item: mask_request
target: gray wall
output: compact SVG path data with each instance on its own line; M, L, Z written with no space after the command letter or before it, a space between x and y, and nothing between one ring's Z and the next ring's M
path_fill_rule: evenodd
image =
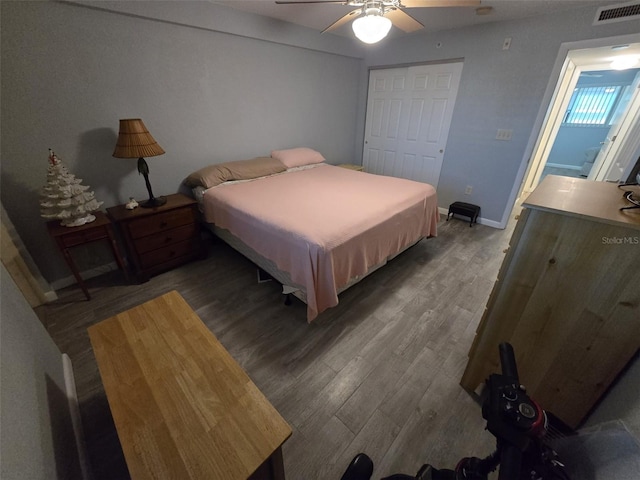
M592 26L598 4L594 1L594 6L554 15L532 17L527 19L422 35L412 35L395 39L366 57L367 67L407 63L419 63L464 57L464 66L438 187L439 204L444 207L456 200L479 204L482 208L481 217L499 223L506 212L510 211L509 198L515 183L520 183L519 169L531 153L526 151L561 44L566 42L628 34L638 34L638 21ZM513 129L512 141L495 140L497 129ZM512 37L510 50L501 50L505 37ZM463 195L466 185L474 186L472 195Z
M250 15L242 15L243 23L237 22L237 12L205 2L97 2L92 5L137 9L146 15L179 20L173 23L97 9L57 2L2 2L2 137L1 141L2 201L19 234L47 280L51 282L71 275L45 230L45 221L39 217L39 191L46 179L47 149L52 147L73 173L91 187L105 208L126 201L129 196L148 198L143 179L136 173L136 160L112 158L119 118L140 117L167 154L148 159L154 195L175 193L188 173L208 164L269 154L271 150L304 145L320 150L330 162L353 162L362 59L354 57L354 41L334 36L310 36L308 30ZM106 248L96 247L75 252L81 269L88 269L112 260ZM237 26L239 35L210 30L222 23L227 31ZM247 38L248 29L268 40ZM292 39L306 47L300 48L285 44ZM334 53L340 48L347 56Z
M0 265L1 308L0 325L0 354L2 367L0 375L0 401L1 411L0 420L2 427L0 431L0 477L4 480L48 480L52 479L69 480L81 478L81 470L67 400L61 354L35 314L5 269L4 265Z
M601 147L600 142L604 141L610 129L610 126L585 126L565 125L560 127L551 151L548 156L547 163L566 166L581 167L585 162L587 158L586 153L587 149L597 148Z

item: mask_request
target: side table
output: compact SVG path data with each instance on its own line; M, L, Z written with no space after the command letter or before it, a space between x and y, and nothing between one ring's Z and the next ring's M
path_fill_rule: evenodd
M359 171L364 171L364 167L362 165L350 164L339 164L336 166L352 170Z
M86 244L105 239L109 240L110 246L116 261L120 269L124 271L125 277L128 281L128 276L124 261L119 251L110 220L102 211L93 212L96 218L93 222L77 227L69 227L61 226L59 220L47 222L47 229L52 238L56 241L57 246L62 253L77 282L88 300L92 299L90 295L85 283L80 274L70 252L72 247Z
M205 251L200 235L199 213L196 200L181 194L166 195L167 203L161 206L152 208L139 207L133 210L127 210L124 204L108 208L107 213L122 235L126 246L129 263L138 281L145 282L153 275L172 269L189 261L204 257Z

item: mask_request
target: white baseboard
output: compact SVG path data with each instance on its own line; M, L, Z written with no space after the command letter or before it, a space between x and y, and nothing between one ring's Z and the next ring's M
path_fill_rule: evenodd
M85 280L99 276L110 272L118 269L118 266L115 261L107 264L103 265L81 272L80 271L80 275L84 281ZM67 287L76 283L76 278L72 275L68 276L58 280L51 283L51 287L55 290L58 290Z
M65 382L65 388L73 430L76 442L77 453L83 480L92 480L92 475L85 442L78 401L75 381L71 359L66 353L62 353L62 358L63 370Z
M499 222L492 220L487 219L480 217L478 217L477 222L479 224L487 226L498 229L504 229L504 227ZM445 217L448 215L448 208L440 207L438 207L439 213Z
M498 229L504 229L500 222L479 217L477 222L483 225Z

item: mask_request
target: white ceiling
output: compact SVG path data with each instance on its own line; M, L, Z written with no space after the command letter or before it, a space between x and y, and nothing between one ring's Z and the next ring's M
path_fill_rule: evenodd
M433 32L486 23L518 19L564 11L589 5L596 6L623 3L623 0L482 0L481 7L492 6L492 12L487 15L476 15L476 7L456 7L406 8L406 12L425 25L425 30L417 31L414 35L424 31ZM267 16L321 31L355 8L337 4L277 5L274 0L209 0L214 3L260 15ZM348 24L335 30L330 34L353 36ZM391 32L395 35L408 35L393 28Z
M569 51L569 56L574 64L582 67L593 66L592 68L586 68L587 70L596 69L607 69L609 64L617 57L626 56L634 57L640 60L640 43L631 43L622 45ZM640 63L635 66L640 68Z

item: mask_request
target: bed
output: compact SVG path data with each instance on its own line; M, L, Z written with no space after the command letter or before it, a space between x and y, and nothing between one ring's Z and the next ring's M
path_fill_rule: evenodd
M221 238L283 284L283 293L293 293L307 304L307 321L311 322L323 311L338 304L338 294L423 238L435 235L439 216L435 189L430 185L403 179L365 173L326 164L320 153L307 149L290 149L271 153L272 157L215 165L206 168L217 172L215 182L202 181L204 169L191 175L187 185L195 187L206 224ZM268 166L255 169L247 166L246 162Z

